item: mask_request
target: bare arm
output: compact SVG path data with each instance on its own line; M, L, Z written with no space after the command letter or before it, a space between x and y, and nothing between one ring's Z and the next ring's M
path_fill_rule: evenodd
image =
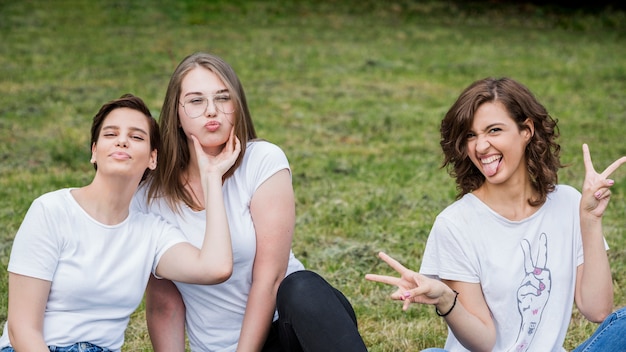
M285 276L295 223L295 201L289 171L285 169L276 173L261 185L253 197L251 203L251 213L255 228L257 241L256 254L253 269L253 280L238 344L238 351L260 351L266 339L273 317L278 286Z
M604 243L604 238L602 226L602 217L609 202L611 193L609 189L613 184L613 180L606 179L622 164L626 162L626 157L622 157L614 162L600 174L595 171L591 159L588 146L583 144L583 155L586 173L583 185L580 207L580 222L584 255L584 263L577 267L575 300L577 307L586 318L594 322L601 322L609 315L613 307L613 288L610 267Z
M157 275L173 280L202 284L213 284L223 282L231 276L233 263L232 248L222 191L222 176L235 161L240 151L239 141L231 130L230 138L219 156L212 156L205 153L197 139L192 135L192 141L198 161L206 212L205 235L202 247L200 250L187 243L178 244L169 249L161 258L157 267ZM183 352L185 347L185 307L179 292L170 280L159 280L151 276L146 290L146 316L149 333L153 347L156 352Z
M165 279L160 280L151 275L148 284L146 292L146 317L148 330L153 348L154 352L184 352L185 348L185 307L180 294L173 282Z
M181 243L173 246L162 256L156 270L157 275L176 281L197 284L216 284L226 281L232 273L233 263L232 247L227 217L222 192L222 177L235 161L241 150L240 143L231 130L230 138L219 155L212 156L205 153L197 139L192 135L193 144L195 148L204 196L206 219L204 240L200 250L188 243Z
M48 352L48 348L44 340L43 333L43 326L44 314L52 282L9 272L8 324L8 333L11 344L16 351L37 351Z
M479 284L466 283L455 281L441 281L429 278L406 268L397 261L381 251L378 256L401 275L399 278L384 275L366 274L365 279L395 286L399 288L391 295L391 299L403 301L403 310L408 309L411 303L417 303L434 305L439 312L445 313L450 312L444 318L458 340L466 348L473 351L491 351L495 345L496 335L495 327L481 288ZM456 304L453 303L456 295L454 291L459 292Z

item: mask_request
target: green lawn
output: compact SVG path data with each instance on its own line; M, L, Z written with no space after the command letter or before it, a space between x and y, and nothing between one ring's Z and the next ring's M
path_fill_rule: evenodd
M387 299L391 289L363 280L365 272L391 272L376 259L376 252L382 249L416 270L434 216L455 199L454 182L441 167L438 123L463 88L475 80L488 76L508 76L527 84L559 122L562 135L562 161L570 165L560 173L560 181L580 188L583 175L581 143L589 143L594 162L599 170L626 152L626 15L625 11L563 9L495 2L337 0L271 1L148 1L0 1L0 266L5 273L13 237L31 201L40 194L62 187L83 185L91 180L94 171L89 163L89 125L100 104L128 92L141 96L157 116L174 66L191 51L211 51L232 63L246 89L259 135L283 147L292 165L298 217L293 251L309 268L322 274L347 295L357 311L361 330L370 351L412 351L444 344L446 325L430 308L416 306L404 313L398 304ZM604 220L615 282L615 306L626 305L626 167L614 174L613 198ZM141 306L131 321L125 347L126 351L151 350ZM575 312L565 348L571 348L586 338L595 327ZM6 319L6 273L0 276L0 322Z

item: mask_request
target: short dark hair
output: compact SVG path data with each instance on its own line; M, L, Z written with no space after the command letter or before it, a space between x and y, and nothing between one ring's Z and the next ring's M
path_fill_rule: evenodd
M91 140L90 147L97 143L105 119L113 110L121 108L129 108L143 113L146 117L148 122L149 127L150 149L159 151L160 147L160 136L158 123L152 116L148 108L141 98L128 93L126 93L119 98L108 102L104 104L93 118L91 129ZM142 182L146 177L151 170L147 169L142 178ZM95 162L94 167L97 171L97 166Z

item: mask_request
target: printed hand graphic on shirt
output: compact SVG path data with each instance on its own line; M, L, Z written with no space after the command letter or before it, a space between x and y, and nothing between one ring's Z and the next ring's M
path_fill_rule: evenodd
M518 300L518 308L522 319L519 334L515 344L515 351L526 351L529 347L531 342L540 323L543 311L550 295L551 283L550 269L546 268L547 256L547 238L545 233L541 233L539 240L538 246L534 253L528 240L522 240L521 245L524 256L524 260L525 276L517 292Z

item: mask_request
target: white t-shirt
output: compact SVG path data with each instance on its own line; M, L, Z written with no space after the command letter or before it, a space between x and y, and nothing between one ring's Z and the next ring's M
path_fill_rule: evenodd
M562 347L571 317L577 266L583 263L583 252L579 216L580 193L570 186L560 185L549 195L546 202L536 213L521 221L510 221L496 213L472 194L468 194L448 207L437 217L428 239L420 270L422 274L449 280L480 284L494 320L496 329L496 343L493 351L565 351ZM453 352L466 351L449 329L445 349Z
M181 293L186 307L186 323L190 346L193 351L235 351L237 346L252 280L252 269L256 251L256 234L250 211L250 202L256 190L269 178L277 172L285 169L290 170L286 156L278 146L264 141L254 141L248 143L242 163L232 176L227 179L223 187L224 200L232 239L234 262L233 273L230 279L219 285L195 285L176 282L177 287ZM164 199L157 199L150 204L150 208L146 209L146 189L141 187L132 205L142 210L158 214L171 223L179 226L190 242L199 247L202 243L205 224L205 211L194 211L185 205L181 206L182 212L179 214L170 209ZM305 267L290 253L287 275Z
M172 246L186 240L181 232L176 228L155 216L131 210L129 216L118 225L107 225L100 223L87 214L72 196L68 188L41 195L32 203L15 237L8 267L9 272L50 281L51 287L44 315L44 339L48 345L65 346L84 341L115 351L120 350L124 340L124 335L130 316L141 302L150 273L154 271L162 254ZM0 341L0 348L10 345L6 325Z

